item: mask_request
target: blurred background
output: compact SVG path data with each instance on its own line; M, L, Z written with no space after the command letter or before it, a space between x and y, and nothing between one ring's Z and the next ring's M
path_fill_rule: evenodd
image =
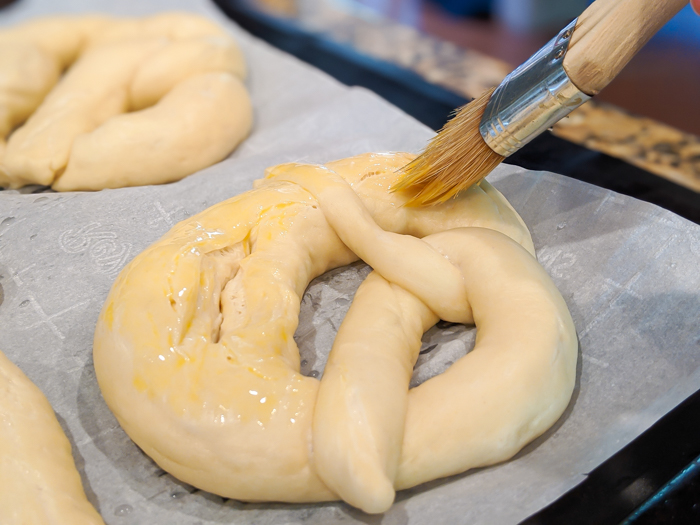
M324 0L339 9L351 12L356 16L377 16L394 21L440 39L503 61L514 67L520 64L550 39L565 25L579 14L590 4L592 0ZM700 135L700 19L688 5L649 42L617 79L603 91L597 100L612 103L631 112L655 119L687 132ZM295 16L302 10L318 8L319 0L251 0L277 12Z

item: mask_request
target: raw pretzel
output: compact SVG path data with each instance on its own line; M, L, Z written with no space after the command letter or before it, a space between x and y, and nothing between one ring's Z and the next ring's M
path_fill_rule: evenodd
M0 351L0 522L4 525L33 525L62 523L74 525L102 525L103 521L87 500L71 452L71 446L43 393Z
M57 191L86 190L161 183L177 180L225 158L249 133L252 122L252 106L243 82L246 72L243 56L232 38L214 23L193 14L167 13L141 19L115 19L97 16L40 18L0 33L0 186L19 187L28 184L51 185Z
M342 499L369 512L384 512L393 502L395 490L507 459L554 423L568 404L574 384L577 343L573 324L563 299L535 258L532 242L524 224L502 195L485 181L447 203L427 208L402 208L407 196L388 192L398 169L413 158L406 154L368 154L319 166L292 164L274 167L254 190L221 203L181 223L135 259L118 277L101 312L94 339L94 369L105 400L131 438L166 471L199 488L235 499L297 502ZM298 322L300 298L312 278L360 257L373 267L339 331L322 380L301 376L298 350L293 338ZM476 348L445 372L409 392L409 381L423 332L439 319L478 325Z

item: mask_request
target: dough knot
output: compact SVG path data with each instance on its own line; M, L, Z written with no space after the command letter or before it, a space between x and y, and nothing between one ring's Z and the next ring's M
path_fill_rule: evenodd
M392 504L396 490L506 460L549 427L561 416L573 392L577 354L575 329L564 300L537 261L528 229L502 195L485 181L448 202L426 208L404 207L410 195L389 192L400 168L413 158L410 154L365 154L321 165L287 164L271 168L255 189L218 204L182 222L128 265L116 280L101 313L95 334L94 363L103 396L126 432L161 467L183 481L225 497L255 501L320 501L340 498L368 512L384 512ZM338 332L321 380L301 375L299 351L294 339L302 296L311 279L360 258L375 270L362 283ZM442 373L409 390L411 372L420 351L422 334L440 319L477 325L476 347Z

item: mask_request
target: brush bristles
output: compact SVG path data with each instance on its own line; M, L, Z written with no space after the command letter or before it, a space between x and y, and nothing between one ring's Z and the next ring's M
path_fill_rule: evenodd
M474 100L460 109L457 113L430 142L424 152L402 169L404 175L394 187L394 191L416 187L420 190L409 200L408 205L426 205L444 202L482 179L504 160L504 157L494 152L484 141L479 130L480 122L487 104L494 90L490 89Z

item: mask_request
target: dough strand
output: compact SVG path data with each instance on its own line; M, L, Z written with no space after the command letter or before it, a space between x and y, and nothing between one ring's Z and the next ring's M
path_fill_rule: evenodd
M0 351L0 522L4 525L45 525L63 523L73 525L103 525L103 521L86 498L71 452L71 447L45 395Z

